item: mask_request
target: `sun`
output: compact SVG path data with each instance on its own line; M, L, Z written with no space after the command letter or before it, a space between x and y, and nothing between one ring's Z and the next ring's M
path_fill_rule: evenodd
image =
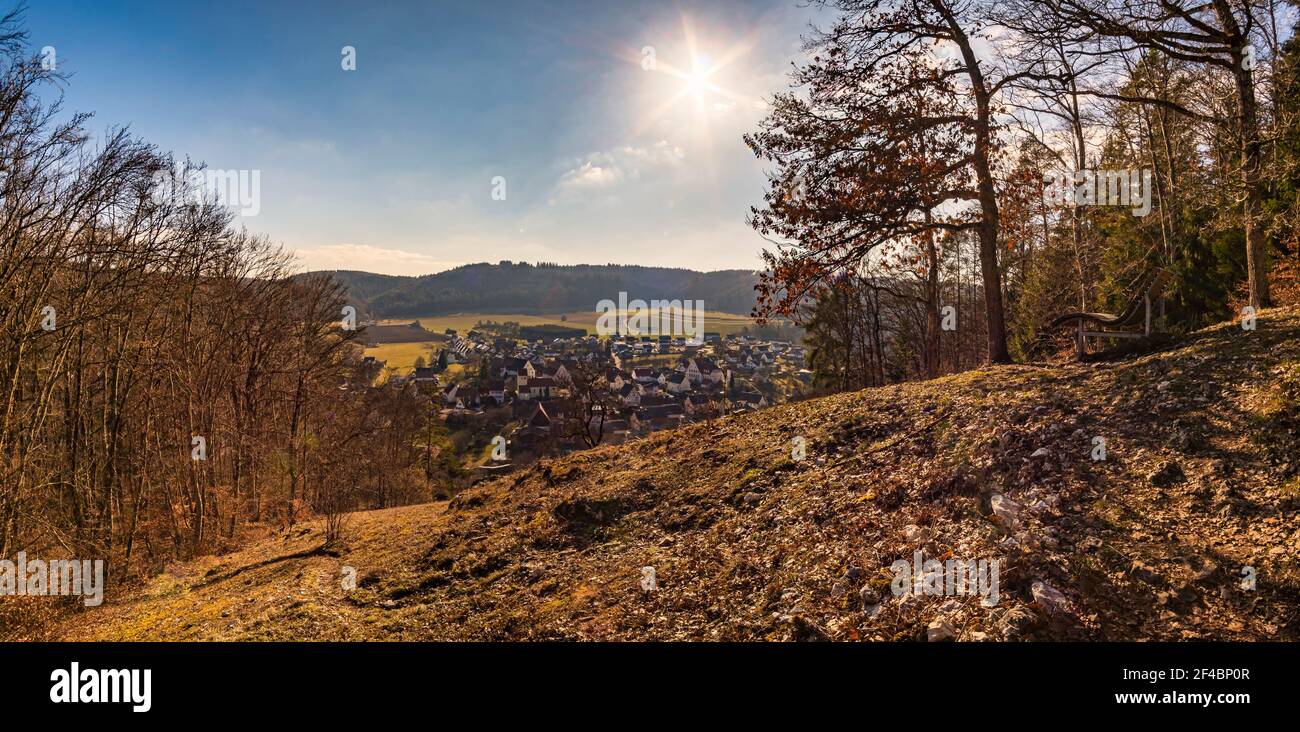
M709 76L713 73L714 69L711 65L707 56L696 56L692 62L691 71L683 74L687 90L698 97L711 89L713 85L709 82Z
M727 87L736 80L735 62L749 53L757 42L757 32L723 46L715 44L711 47L720 53L715 59L702 52L704 48L689 17L682 16L683 42L674 48L676 53L651 54L647 64L646 49L653 51L653 47L625 49L624 57L643 71L651 71L675 78L679 83L672 86L668 96L652 106L646 113L639 115L638 133L654 128L685 101L695 110L695 120L691 122L678 121L706 137L710 120L737 106L754 105L758 102Z

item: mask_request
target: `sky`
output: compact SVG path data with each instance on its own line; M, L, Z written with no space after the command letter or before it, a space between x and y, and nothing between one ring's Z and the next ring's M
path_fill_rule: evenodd
M671 266L698 270L759 269L764 241L744 223L750 206L761 202L765 169L740 138L757 127L773 94L788 89L791 62L803 57L800 36L828 20L800 0L424 2L238 2L206 3L34 0L26 10L32 52L51 50L59 71L70 76L63 91L65 109L95 113L87 128L95 136L122 125L161 148L217 169L257 174L260 195L255 215L241 215L236 223L294 250L304 269L350 269L401 275L427 274L471 262L513 261Z

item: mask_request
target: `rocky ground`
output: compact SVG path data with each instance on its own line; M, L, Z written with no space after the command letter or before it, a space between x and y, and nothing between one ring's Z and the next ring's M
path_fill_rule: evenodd
M311 552L320 542L319 527L304 527L235 554L176 569L142 589L56 623L48 632L62 639L176 639L791 640L1298 639L1300 627L1300 309L1266 311L1252 332L1230 322L1198 333L1160 352L1109 362L994 367L931 381L841 395L685 427L633 443L575 454L472 489L451 502L354 515L348 546L336 556ZM924 559L999 560L999 602L988 608L978 595L894 594L892 563ZM653 568L654 590L643 589L647 567Z

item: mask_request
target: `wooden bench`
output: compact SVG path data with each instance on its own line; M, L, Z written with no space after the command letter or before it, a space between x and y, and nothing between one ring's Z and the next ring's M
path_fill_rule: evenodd
M1147 338L1152 332L1151 302L1154 297L1158 296L1169 279L1169 271L1161 267L1152 267L1145 271L1130 287L1132 294L1124 310L1117 315L1097 312L1073 312L1062 315L1052 320L1046 328L1073 327L1077 329L1077 354L1081 360L1086 353L1086 338ZM1123 330L1140 325L1142 330ZM1088 324L1094 325L1098 330L1088 330Z

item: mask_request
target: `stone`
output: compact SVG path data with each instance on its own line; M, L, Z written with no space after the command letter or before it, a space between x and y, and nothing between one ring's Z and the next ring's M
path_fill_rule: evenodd
M925 604L923 597L913 592L910 592L899 597L897 607L899 612L905 614L918 609Z
M947 615L961 610L962 606L961 602L955 599L950 599L946 601L939 607L938 612L943 615Z
M953 628L946 620L936 619L927 626L927 640L930 642L943 642L955 640L955 632Z
M1186 477L1183 471L1177 462L1171 461L1165 461L1154 472L1150 474L1149 479L1151 485L1162 488L1171 486L1184 481Z
M1131 575L1137 579L1152 585L1158 585L1163 583L1163 576L1151 566L1139 560L1135 560L1132 564L1129 571Z
M831 640L830 636L820 627L812 621L801 615L797 615L792 618L791 622L793 626L791 639L797 642L825 642Z
M1022 607L1014 607L1003 616L999 625L1000 632L1005 640L1015 640L1025 635L1037 622L1035 615L1027 609Z
M1020 506L1014 501L1000 494L994 494L990 499L990 507L997 520L1005 527L1009 528L1015 526L1018 521Z
M880 600L880 594L872 585L868 584L863 586L859 592L859 596L864 607L878 604Z
M1051 613L1058 613L1067 610L1068 601L1062 593L1044 581L1039 580L1032 583L1031 592L1036 602L1047 611Z

